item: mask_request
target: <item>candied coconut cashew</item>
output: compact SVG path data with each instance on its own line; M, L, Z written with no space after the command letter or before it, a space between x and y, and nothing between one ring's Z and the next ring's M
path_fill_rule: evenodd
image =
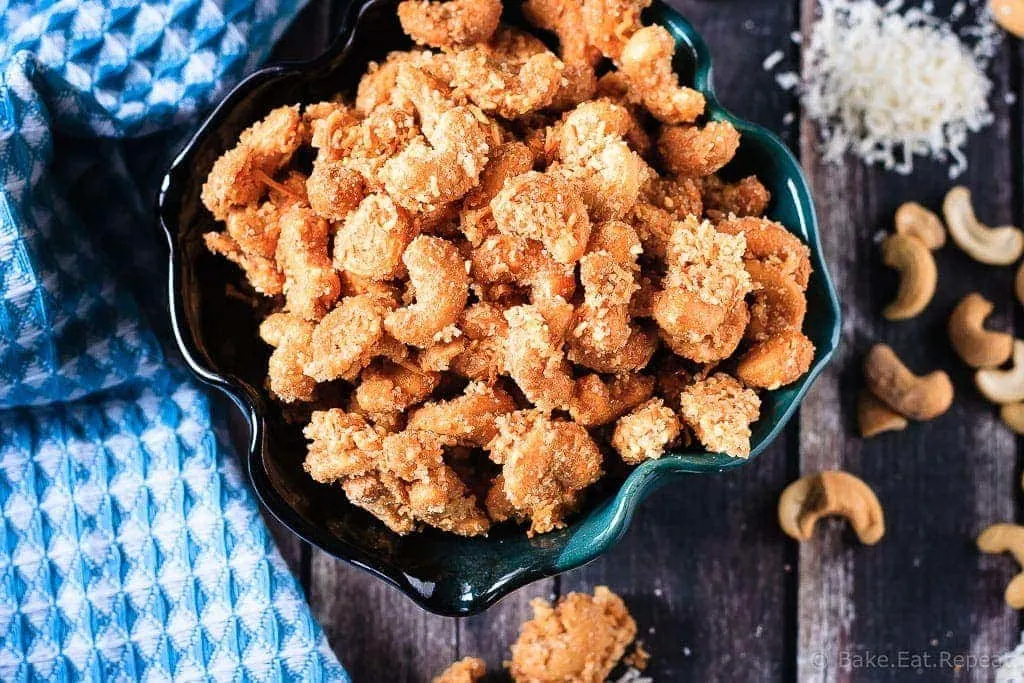
M255 203L264 195L268 188L267 181L290 161L294 153L307 139L309 132L300 115L298 105L280 107L273 110L263 119L242 132L237 145L216 160L201 191L202 202L218 220L225 220L232 207Z
M977 220L971 200L971 193L966 187L957 186L949 190L943 202L943 212L949 233L954 242L965 252L974 259L984 264L1000 266L1009 265L1016 261L1024 251L1024 234L1018 227L1006 226L991 228Z
M740 144L740 134L729 121L712 121L702 126L687 125L673 126L662 126L658 139L658 149L667 171L680 176L700 178L717 172L735 156Z
M634 295L640 287L636 284L637 257L642 251L639 238L633 228L621 221L607 221L596 226L586 253L580 261L579 279L584 291L584 300L577 310L571 333L576 339L576 343L601 353L618 351L625 345L632 333L630 306Z
M654 390L655 380L647 376L633 373L617 374L607 382L594 373L576 379L574 392L569 408L570 415L578 423L586 427L593 427L610 424L636 406L649 398Z
M490 203L497 229L506 234L512 234L539 241L556 261L565 264L575 264L585 252L591 231L591 226L585 205L577 189L563 177L531 170L507 181Z
M810 540L819 519L828 516L840 516L846 518L862 543L866 545L875 545L883 536L885 531L883 510L877 497L871 488L858 477L843 471L825 471L805 476L788 485L780 497L778 507L778 517L781 528L790 537L801 542Z
M998 554L1006 552L1012 555L1020 566L1024 568L1024 526L1008 523L996 523L987 527L977 538L977 545L980 551L987 554ZM1024 572L1017 574L1006 587L1004 595L1005 602L1013 609L1024 609Z
M583 8L580 0L526 0L522 6L523 13L528 22L535 26L555 33L558 38L561 58L565 64L573 67L582 66L592 69L601 59L601 52L590 43L589 36L583 21Z
M889 320L904 320L914 318L927 307L935 293L937 282L937 268L930 249L922 242L914 237L898 233L888 236L881 245L883 261L886 265L898 271L901 277L896 299L884 309L883 316Z
M807 372L814 358L815 345L799 329L786 329L756 344L743 354L736 367L736 376L748 386L772 390L795 382Z
M506 358L506 370L529 401L543 411L567 409L574 393L574 385L569 364L561 347L565 329L557 329L537 305L531 304L509 308L504 314L508 324L508 333L505 352ZM568 308L571 316L571 306L563 302L563 306Z
M1018 340L1013 341L1012 360L1012 367L1006 370L991 368L979 369L974 377L978 389L983 396L990 401L997 404L1014 403L1024 401L1024 341Z
M678 437L681 431L680 422L672 409L666 406L661 398L653 398L618 420L614 430L611 442L623 461L629 464L638 464L648 459L658 459L663 455L667 446Z
M771 201L771 192L754 176L748 176L733 183L724 183L716 174L703 178L702 189L702 201L706 209L706 214L712 221L720 221L732 215L739 217L759 217L765 213Z
M287 310L307 320L318 320L324 316L340 295L340 280L328 254L329 224L324 219L316 215L307 207L295 205L283 214L280 220L280 235L276 249L276 259L285 279L283 287Z
M605 586L596 586L593 596L572 592L562 598L554 607L541 597L532 599L533 619L523 624L518 638L511 648L511 661L507 663L514 680L521 683L603 683L624 654L628 645L636 637L636 624L622 600Z
M502 9L501 0L405 0L399 4L397 11L399 20L404 31L417 43L435 48L448 49L464 47L488 40L498 27Z
M809 247L781 224L766 218L754 217L737 218L730 217L715 224L715 228L720 232L731 235L743 235L746 240L745 259L759 261L767 265L774 266L792 278L802 290L806 290L812 270Z
M431 683L475 683L486 675L486 665L483 660L475 657L464 657L464 658L452 664L443 672L440 675L433 678Z
M360 411L370 414L401 412L426 400L437 387L440 381L440 374L423 370L408 362L398 363L385 359L368 367L362 371L354 395Z
M870 438L888 431L901 431L908 426L908 419L891 409L867 390L861 390L858 395L857 406L857 416L859 432L862 438Z
M410 345L426 348L435 340L435 336L449 326L455 323L465 306L468 295L469 279L465 262L453 244L441 238L422 235L415 238L405 251L402 259L407 269L417 302L391 312L385 320L385 328L397 340Z
M680 398L680 414L685 423L691 427L699 440L709 451L746 459L750 453L751 424L758 418L761 404L757 394L741 385L735 378L723 373L717 373L708 378L694 382L684 389Z
M409 214L385 194L371 194L361 201L355 210L348 214L335 234L334 243L334 263L337 268L360 277L376 280L391 280L402 274L402 257L407 247L417 234Z
M386 473L392 474L405 484L405 500L412 518L436 528L463 536L485 535L491 523L473 495L451 467L445 464L443 442L432 433L409 430L386 436L382 442L382 465Z
M747 260L745 267L751 278L753 289L751 300L751 321L745 333L746 338L754 342L761 342L786 330L801 330L807 312L807 299L804 291L791 276L787 275L780 267L753 260Z
M897 209L894 219L895 233L918 239L929 249L934 251L943 247L946 241L946 232L942 222L936 214L916 202L906 202Z
M317 381L304 373L303 368L309 353L314 324L294 314L281 312L267 317L261 324L259 330L260 337L268 344L274 348L268 363L268 384L272 393L285 403L300 401L312 401Z
M632 128L634 119L626 108L605 99L582 103L566 115L558 134L558 156L562 163L549 168L549 172L559 172L578 182L592 220L599 221L624 218L631 212L653 171L641 157L630 148L624 137Z
M587 35L591 43L600 50L603 55L613 60L619 60L629 39L643 27L641 20L641 12L651 4L651 0L582 0L582 17Z
M889 346L877 343L868 353L864 362L865 379L868 389L888 406L902 415L913 420L922 421L933 419L946 412L952 403L954 396L954 389L949 377L944 371L936 371L924 376L913 375Z
M507 119L514 119L544 108L551 104L563 79L564 65L539 39L513 28L500 28L490 43L474 47L455 54L453 64L453 85L483 111L496 114Z
M630 82L630 96L637 99L657 119L668 124L691 123L704 113L705 99L700 92L679 84L677 75L671 66L676 44L669 33L663 26L647 26L632 35L624 47L619 59L620 69Z
M967 295L953 310L948 323L949 338L954 349L963 361L973 368L990 368L1000 366L1010 358L1013 350L1013 338L1011 334L984 329L984 322L994 309L993 304L976 292Z
M311 337L310 350L303 367L305 373L320 383L340 378L351 382L377 353L384 336L384 316L393 309L395 301L374 292L361 295L346 297L316 325Z
M330 483L352 476L363 475L376 469L384 435L383 430L369 423L360 415L334 408L326 411L314 411L303 433L309 443L303 467L316 482Z
M449 400L425 404L410 414L407 428L430 432L439 436L447 445L484 446L497 434L496 419L500 416L514 411L516 407L512 397L501 389L489 387L479 382L469 383L462 395Z
M524 410L500 416L496 421L498 433L486 447L492 460L502 466L501 493L515 516L529 519L530 525L529 536L563 527L565 516L574 510L584 489L597 481L601 474L602 454L585 429L575 422L554 420L538 410Z

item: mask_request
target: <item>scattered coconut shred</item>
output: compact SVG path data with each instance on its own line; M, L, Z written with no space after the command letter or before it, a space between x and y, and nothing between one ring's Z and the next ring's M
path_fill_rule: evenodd
M805 114L819 126L823 157L835 163L849 150L868 163L881 163L885 168L905 175L911 173L915 154L950 163L950 178L960 175L968 166L963 150L969 132L978 132L994 120L987 101L992 85L984 72L999 43L999 34L983 0L962 0L955 5L948 21L961 23L966 13L974 14L974 24L961 25L958 29L930 14L931 4L901 12L902 0L893 0L880 7L874 0L819 0L819 16L813 25L805 55L802 78L791 72L778 74L775 79L785 89L798 89ZM764 66L769 70L779 62L770 55Z

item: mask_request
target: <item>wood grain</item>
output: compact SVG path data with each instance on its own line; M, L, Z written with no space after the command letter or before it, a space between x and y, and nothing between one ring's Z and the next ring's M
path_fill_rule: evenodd
M845 323L841 352L804 402L800 422L801 470L807 472L841 467L861 476L876 490L886 510L887 536L875 549L859 547L849 530L834 521L800 549L799 567L797 672L799 681L902 680L909 672L899 665L861 670L855 656L886 653L895 662L901 652L930 655L938 662L942 652L990 656L1006 649L1016 638L1017 616L1001 604L1000 593L1012 570L1005 564L982 558L973 547L973 536L991 521L1013 519L1015 442L973 388L971 376L951 351L944 329L950 311L963 295L976 289L997 303L998 321L1008 324L1013 312L1009 270L979 266L952 245L938 253L939 292L921 317L902 323L885 323L879 311L894 296L896 277L881 266L877 244L878 231L890 230L894 211L902 201L915 200L937 209L950 182L942 165L922 162L913 177L903 177L850 160L841 165L824 163L817 154L816 130L805 122L801 132L801 155L816 197L826 254L843 303ZM853 400L861 384L860 361L871 344L884 341L892 346L915 372L948 368L959 394L952 410L938 420L864 442L855 436ZM1013 161L1007 111L1003 100L1010 63L1004 54L993 66L996 126L970 140L970 171L958 181L974 189L977 204L990 221L1011 220ZM963 680L990 680L992 670L974 667L960 673ZM804 0L802 24L806 35L813 15L814 0ZM941 679L954 675L947 667Z

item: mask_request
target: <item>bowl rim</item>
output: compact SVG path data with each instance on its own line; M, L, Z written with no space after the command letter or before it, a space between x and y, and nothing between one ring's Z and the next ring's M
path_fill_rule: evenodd
M267 79L304 73L345 56L353 43L361 20L371 9L396 0L356 0L348 6L334 42L323 52L310 60L273 63L253 72L232 88L194 130L167 168L157 198L157 214L169 246L169 274L167 280L171 326L176 344L191 372L229 397L240 410L250 430L246 469L259 501L281 524L310 545L366 571L393 586L427 611L448 616L464 616L479 613L525 584L584 565L606 552L628 529L636 509L648 495L679 475L721 472L747 464L763 452L787 426L808 391L834 355L840 341L842 326L840 303L823 255L815 206L803 171L793 152L772 131L734 115L720 103L713 84L713 62L708 45L692 25L674 9L659 0L652 3L661 18L656 22L669 28L677 42L681 40L692 53L694 64L694 88L705 95L707 119L729 121L744 135L756 137L795 170L789 177L815 272L824 289L826 310L835 320L824 347L820 343L813 363L786 407L776 418L773 426L754 447L747 459L699 451L687 453L672 452L658 460L648 461L633 469L613 496L601 505L605 525L581 553L570 541L552 565L527 568L485 589L466 604L454 605L436 601L416 584L416 579L390 563L377 560L353 543L338 539L328 546L319 540L322 531L302 518L272 485L262 461L266 452L265 400L255 389L230 373L221 373L201 360L203 354L195 344L178 275L183 257L176 245L178 226L170 214L169 198L174 192L175 176L189 166L196 149L249 91Z

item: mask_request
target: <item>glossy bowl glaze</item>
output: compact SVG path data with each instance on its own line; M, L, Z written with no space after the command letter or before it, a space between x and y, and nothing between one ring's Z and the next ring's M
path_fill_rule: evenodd
M159 197L159 216L170 243L171 318L181 351L196 375L228 394L245 414L252 433L246 462L255 489L268 510L300 537L328 553L374 573L432 612L449 615L476 614L520 586L585 564L610 548L626 531L635 509L650 492L678 476L719 472L750 462L705 452L676 453L609 476L596 485L567 528L531 539L519 528L503 525L484 538L466 539L430 530L403 537L393 534L369 514L348 504L339 488L314 483L302 469L305 448L300 426L270 397L263 386L269 350L256 335L262 312L239 294L240 274L234 266L207 253L200 235L217 227L200 202L200 189L215 159L235 142L239 132L278 105L324 100L340 92L352 93L368 61L382 59L389 51L409 47L395 17L395 0L373 0L352 6L337 43L324 54L311 62L270 66L252 75L233 90L202 125L168 170ZM737 177L755 172L774 195L770 213L810 245L814 270L809 286L806 331L818 349L810 372L794 385L764 395L762 416L753 428L753 458L758 456L782 429L838 345L841 312L819 246L814 206L798 163L781 141L765 129L734 117L719 104L713 90L709 49L690 24L667 6L655 2L646 19L666 26L677 41L677 68L682 80L706 94L710 118L730 121L743 133L740 151L723 175ZM522 23L514 3L507 1L506 22Z

